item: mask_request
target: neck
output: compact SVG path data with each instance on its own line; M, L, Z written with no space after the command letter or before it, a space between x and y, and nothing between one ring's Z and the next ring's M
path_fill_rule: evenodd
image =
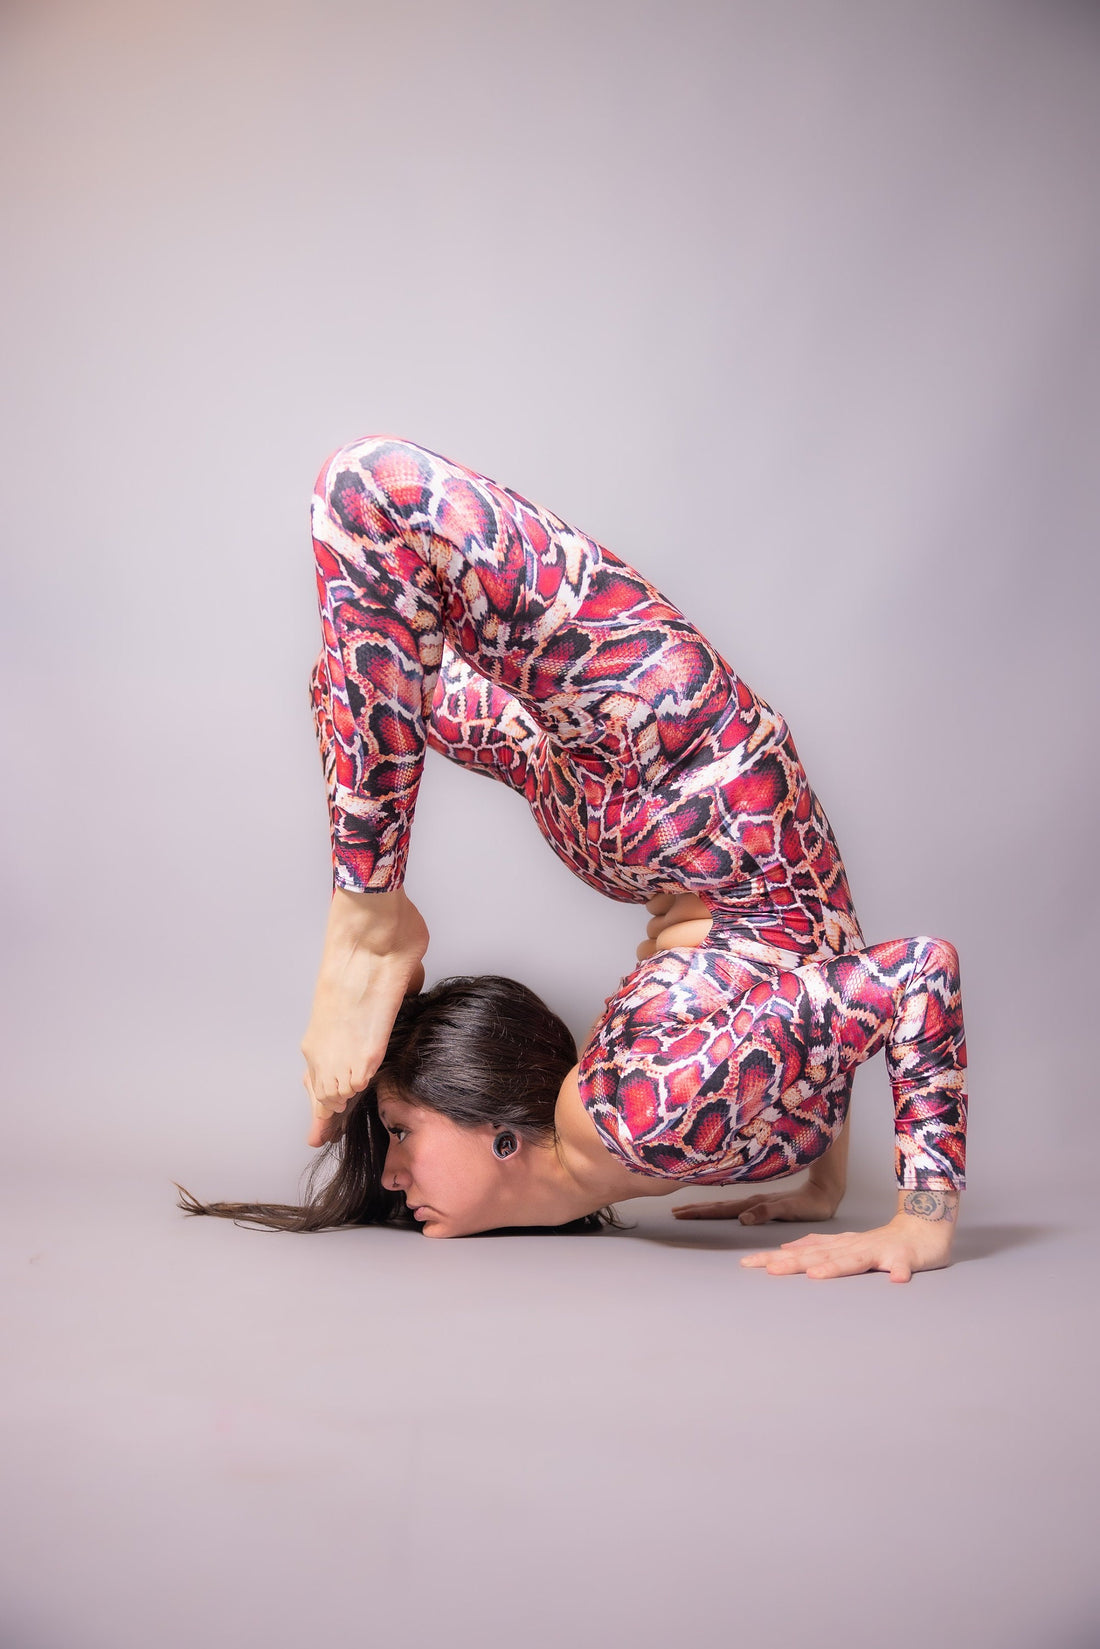
M515 1160L513 1173L503 1177L499 1208L499 1225L559 1225L595 1212L609 1201L600 1188L589 1183L586 1176L577 1173L555 1139L545 1145L526 1145L521 1157Z
M527 1146L521 1158L515 1161L516 1174L502 1188L499 1225L560 1225L590 1214L614 1202L642 1196L668 1195L675 1187L674 1183L634 1173L615 1161L601 1145L594 1153L584 1146L579 1149L559 1134L547 1145Z

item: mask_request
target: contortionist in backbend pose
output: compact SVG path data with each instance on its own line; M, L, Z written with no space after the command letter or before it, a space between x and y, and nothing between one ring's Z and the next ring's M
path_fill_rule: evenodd
M301 1209L229 1203L191 1207L299 1229L383 1220L417 1224L431 1238L505 1229L598 1229L616 1200L670 1194L688 1185L753 1185L810 1169L802 1188L676 1208L683 1217L827 1221L844 1191L848 1109L854 1067L884 1048L894 1100L897 1214L871 1232L816 1233L742 1259L740 1264L823 1278L879 1269L898 1281L948 1262L965 1167L966 1063L957 951L946 940L919 935L865 945L831 828L804 772L787 726L673 604L631 566L545 508L465 465L397 435L373 434L342 447L321 469L314 500L313 533L324 642L310 684L329 802L335 886L310 1022L302 1043L314 1123L308 1140L338 1164L326 1192ZM425 746L522 794L549 844L579 877L608 898L648 906L649 935L579 1051L563 1021L531 990L501 975L455 976L424 991L427 924L402 889ZM459 825L453 847L457 878L470 843Z

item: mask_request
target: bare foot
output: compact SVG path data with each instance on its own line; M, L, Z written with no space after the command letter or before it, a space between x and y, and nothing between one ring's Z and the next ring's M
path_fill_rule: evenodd
M323 1145L342 1128L340 1114L367 1085L383 1059L392 1027L404 996L421 988L425 976L421 961L430 939L424 918L401 889L378 893L353 893L337 888L333 895L310 1021L300 1047L308 1065L303 1079L314 1115L308 1144Z
M656 894L644 907L653 914L647 926L648 938L637 947L636 956L638 962L647 959L661 949L676 948L696 948L704 943L710 930L712 920L710 911L697 896L687 890L675 895L668 893Z

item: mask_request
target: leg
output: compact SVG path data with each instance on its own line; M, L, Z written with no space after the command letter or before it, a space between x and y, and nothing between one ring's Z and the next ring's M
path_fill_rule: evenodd
M521 775L528 800L547 790L566 825L551 843L577 869L571 845L601 821L612 772L659 781L679 756L692 749L733 691L726 669L714 651L650 585L599 545L513 491L412 442L377 434L342 449L323 467L314 500L313 531L324 646L310 685L326 777L333 850L334 891L311 1019L302 1045L316 1118L310 1144L331 1138L332 1112L364 1088L380 1061L402 996L420 980L428 929L402 891L411 823L425 751L434 727L444 752L517 784ZM562 755L532 773L552 739ZM594 880L603 863L599 841L586 869ZM447 642L456 666L444 664ZM571 753L584 771L572 775Z
M445 644L431 707L431 715L426 734L428 746L468 770L499 780L521 794L525 794L532 757L547 737L524 705L504 688L488 680Z
M363 1090L382 1058L403 996L421 991L425 977L422 958L428 942L427 926L402 889L378 893L357 893L334 887L310 1021L301 1045L307 1066L304 1081L314 1114L307 1142L316 1148L332 1141L342 1129L340 1115L353 1097ZM335 723L341 707L332 698L326 653L322 651L310 675L310 701L322 763L331 832L337 829L334 794L338 744Z
M636 969L623 996L611 999L579 1062L578 1079L582 1099L612 1151L641 1172L703 1184L768 1179L795 1172L822 1154L844 1123L852 1069L885 1046L895 1105L895 1172L899 1187L959 1191L965 1186L966 1062L957 953L946 941L921 937L893 941L782 972L708 948L658 953Z
M460 464L400 438L376 434L342 449L323 467L313 505L314 540L330 705L334 881L349 891L398 888L404 880L410 829L445 640L459 659L519 703L554 746L581 764L628 773L632 784L656 787L697 746L722 710L738 704L728 667L690 624L640 574L550 512ZM744 703L750 719L756 702L745 690Z
M545 736L518 699L484 678L445 644L426 731L426 745L468 770L499 780L520 793L524 793L532 753ZM331 829L335 831L334 802L336 751L333 710L326 656L323 651L313 666L309 681L310 702L324 775Z

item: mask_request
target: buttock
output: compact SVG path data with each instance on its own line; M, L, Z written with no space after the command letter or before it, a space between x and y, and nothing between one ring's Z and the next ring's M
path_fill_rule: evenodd
M544 739L529 754L525 788L528 804L547 843L578 877L614 901L643 904L657 893L691 891L707 905L712 917L711 944L737 948L782 966L861 945L862 937L839 853L829 826L791 749L762 752L754 770L730 755L674 774L659 787L642 785L637 768L593 759L582 763Z

